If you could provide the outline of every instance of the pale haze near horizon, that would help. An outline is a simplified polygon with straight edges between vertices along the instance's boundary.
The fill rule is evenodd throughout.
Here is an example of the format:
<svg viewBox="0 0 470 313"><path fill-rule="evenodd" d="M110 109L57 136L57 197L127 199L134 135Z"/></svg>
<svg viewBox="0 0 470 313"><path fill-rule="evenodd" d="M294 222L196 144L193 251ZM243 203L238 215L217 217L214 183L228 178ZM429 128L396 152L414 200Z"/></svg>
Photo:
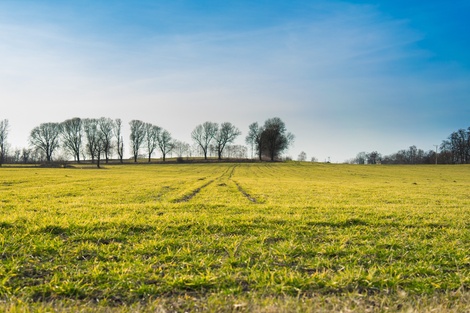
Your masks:
<svg viewBox="0 0 470 313"><path fill-rule="evenodd" d="M11 127L8 141L13 148L27 146L30 131L43 122L60 122L73 117L99 117L122 118L127 136L129 120L138 119L166 128L177 139L191 143L190 133L195 126L206 121L234 123L243 133L235 143L243 144L250 123L257 121L262 124L267 118L280 117L297 139L286 154L296 159L301 150L321 161L341 162L354 157L359 152L378 151L385 155L413 146L430 151L453 131L470 126L470 37L468 33L470 6L468 2L416 1L375 2L371 1L115 1L1 1L0 8L0 119L8 119ZM130 150L126 136L126 151Z"/></svg>

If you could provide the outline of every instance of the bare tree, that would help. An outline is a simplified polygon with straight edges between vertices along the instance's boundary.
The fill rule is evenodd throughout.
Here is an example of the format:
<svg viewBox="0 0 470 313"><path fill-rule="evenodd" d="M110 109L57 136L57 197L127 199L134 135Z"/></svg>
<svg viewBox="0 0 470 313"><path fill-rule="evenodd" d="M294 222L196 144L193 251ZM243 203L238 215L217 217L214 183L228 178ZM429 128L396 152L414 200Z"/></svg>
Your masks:
<svg viewBox="0 0 470 313"><path fill-rule="evenodd" d="M14 151L13 155L12 156L12 161L15 163L20 163L21 159L21 150L18 148L17 147Z"/></svg>
<svg viewBox="0 0 470 313"><path fill-rule="evenodd" d="M32 163L36 163L43 162L47 159L46 158L44 151L34 146L30 149L27 150L31 151L30 158L30 162Z"/></svg>
<svg viewBox="0 0 470 313"><path fill-rule="evenodd" d="M157 126L153 125L149 123L145 123L144 127L145 131L145 141L147 146L148 158L148 162L151 162L151 156L157 147L158 145L158 138L160 131L161 133L161 128Z"/></svg>
<svg viewBox="0 0 470 313"><path fill-rule="evenodd" d="M302 151L299 155L297 159L299 161L303 162L307 160L307 156L306 152Z"/></svg>
<svg viewBox="0 0 470 313"><path fill-rule="evenodd" d="M427 152L421 149L419 149L413 145L406 150L404 149L390 155L387 155L380 158L380 163L385 164L426 164L435 163L436 157L436 152L431 150Z"/></svg>
<svg viewBox="0 0 470 313"><path fill-rule="evenodd" d="M216 134L214 139L215 141L215 147L217 151L218 159L221 160L223 151L227 144L232 143L241 133L239 129L230 123L229 122L225 122L223 123L222 123Z"/></svg>
<svg viewBox="0 0 470 313"><path fill-rule="evenodd" d="M190 145L189 156L190 157L202 156L203 154L203 152L201 148L197 143L192 143L194 144Z"/></svg>
<svg viewBox="0 0 470 313"><path fill-rule="evenodd" d="M5 119L0 121L0 167L5 162L6 152L6 148L7 140L9 129L9 123L8 119Z"/></svg>
<svg viewBox="0 0 470 313"><path fill-rule="evenodd" d="M249 125L249 130L248 135L247 135L245 140L247 144L251 146L252 152L253 155L253 150L256 149L259 160L263 159L262 158L262 153L263 149L262 142L262 135L264 128L259 126L257 122L253 123Z"/></svg>
<svg viewBox="0 0 470 313"><path fill-rule="evenodd" d="M218 124L211 122L205 122L205 123L198 125L193 131L191 135L192 139L199 145L202 150L204 155L204 159L207 160L208 149L212 141L216 135L218 130Z"/></svg>
<svg viewBox="0 0 470 313"><path fill-rule="evenodd" d="M294 135L287 132L284 122L280 118L276 117L275 118L271 118L265 121L264 128L261 136L261 140L262 146L266 153L272 161L276 158L292 144L294 140Z"/></svg>
<svg viewBox="0 0 470 313"><path fill-rule="evenodd" d="M77 117L77 118L68 119L62 123L61 131L62 139L62 143L65 150L71 153L76 161L80 164L80 155L82 147L83 128L83 124L81 119Z"/></svg>
<svg viewBox="0 0 470 313"><path fill-rule="evenodd" d="M173 143L173 150L179 158L183 157L184 154L188 154L190 150L190 146L189 144L178 140L174 140Z"/></svg>
<svg viewBox="0 0 470 313"><path fill-rule="evenodd" d="M21 161L22 163L26 163L30 162L31 157L32 153L30 149L24 148L23 148L21 152Z"/></svg>
<svg viewBox="0 0 470 313"><path fill-rule="evenodd" d="M91 158L92 163L94 163L97 156L98 146L100 137L100 133L98 124L98 120L93 118L88 118L83 120L85 137L86 137L86 149L88 154Z"/></svg>
<svg viewBox="0 0 470 313"><path fill-rule="evenodd" d="M84 132L87 140L86 146L87 152L90 156L93 164L96 160L97 167L100 168L102 156L105 156L107 163L108 161L108 157L111 145L113 125L113 120L105 118L96 119L92 118L92 119L83 119L84 128Z"/></svg>
<svg viewBox="0 0 470 313"><path fill-rule="evenodd" d="M240 159L247 158L247 150L246 146L242 145L227 145L226 149L225 150L224 155L229 158L235 158Z"/></svg>
<svg viewBox="0 0 470 313"><path fill-rule="evenodd" d="M101 157L104 153L105 157L107 154L106 150L109 146L108 147L109 141L108 143L105 133L106 132L98 131L96 139L95 150L95 154L97 158L97 168L101 167L100 163L101 159Z"/></svg>
<svg viewBox="0 0 470 313"><path fill-rule="evenodd" d="M107 164L109 160L109 156L111 152L112 144L113 132L114 124L113 120L109 118L101 117L98 121L99 130L100 134L99 135L100 145L102 145L102 151L105 157L105 161Z"/></svg>
<svg viewBox="0 0 470 313"><path fill-rule="evenodd" d="M122 123L121 119L117 118L114 122L114 130L113 128L114 135L116 138L116 147L118 156L121 163L123 163L123 152L124 148L122 132Z"/></svg>
<svg viewBox="0 0 470 313"><path fill-rule="evenodd" d="M164 163L166 160L166 155L171 152L174 147L173 144L171 135L167 130L161 129L160 130L157 137L158 143L159 148L162 154L162 158Z"/></svg>
<svg viewBox="0 0 470 313"><path fill-rule="evenodd" d="M134 162L137 162L138 154L139 156L139 151L144 141L145 137L145 123L139 120L132 120L130 123L130 132L131 130L130 137L132 153L134 158Z"/></svg>
<svg viewBox="0 0 470 313"><path fill-rule="evenodd" d="M59 146L60 141L59 139L61 132L61 124L57 123L43 123L33 129L31 132L29 140L31 145L37 149L45 154L46 159L47 163L52 161L52 156L54 152Z"/></svg>

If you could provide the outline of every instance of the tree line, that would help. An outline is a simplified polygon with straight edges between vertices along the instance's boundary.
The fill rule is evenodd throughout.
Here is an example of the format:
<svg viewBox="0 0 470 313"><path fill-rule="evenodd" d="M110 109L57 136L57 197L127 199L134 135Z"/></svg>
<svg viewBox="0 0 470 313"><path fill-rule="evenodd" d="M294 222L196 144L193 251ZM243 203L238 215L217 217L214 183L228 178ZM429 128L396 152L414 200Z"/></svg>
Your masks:
<svg viewBox="0 0 470 313"><path fill-rule="evenodd" d="M389 155L382 156L379 152L375 151L367 153L363 152L358 153L356 157L348 162L350 163L361 164L432 164L436 163L443 164L470 164L470 127L466 129L459 129L458 131L452 132L440 145L436 145L436 150L431 149L427 151L420 149L413 145L408 148Z"/></svg>
<svg viewBox="0 0 470 313"><path fill-rule="evenodd" d="M102 162L108 163L113 154L122 164L124 160L124 139L122 133L123 124L121 119L102 118L83 118L75 117L59 123L50 122L41 124L31 130L29 137L29 148L15 149L11 154L7 140L9 129L9 120L0 120L0 167L4 162L16 163L51 162L60 158L71 158L78 163L88 159L99 167ZM175 153L181 159L185 153L187 157L203 156L206 161L210 155L216 154L217 159L221 160L224 155L234 156L238 158L247 158L246 147L232 144L241 134L240 130L230 122L218 123L208 121L195 127L191 134L193 145L174 139L170 132L156 125L138 120L133 120L129 122L130 131L129 142L130 153L134 162L143 157L143 152L149 163L157 150L161 154L164 163L169 154ZM284 122L278 117L267 119L262 127L256 122L250 125L248 134L245 139L260 160L267 158L272 161L278 158L293 143L294 137L291 133L287 132Z"/></svg>

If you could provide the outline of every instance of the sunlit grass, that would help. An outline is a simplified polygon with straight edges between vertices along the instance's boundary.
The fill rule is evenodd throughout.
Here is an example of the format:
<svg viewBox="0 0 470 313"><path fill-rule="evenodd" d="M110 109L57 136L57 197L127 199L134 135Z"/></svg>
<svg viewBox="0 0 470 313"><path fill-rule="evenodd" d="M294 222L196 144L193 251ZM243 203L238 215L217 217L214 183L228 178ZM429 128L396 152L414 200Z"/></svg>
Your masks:
<svg viewBox="0 0 470 313"><path fill-rule="evenodd" d="M207 164L108 166L103 169L0 168L0 298L8 310L55 307L62 308L78 305L91 311L112 306L120 310L133 307L142 311L162 308L179 310L196 309L252 311L270 307L274 310L286 311L307 310L309 303L327 311L331 306L364 309L369 298L378 303L373 308L383 310L385 305L398 301L395 310L418 308L425 302L431 308L468 308L468 290L470 286L470 166L364 166L299 163L255 163L251 164Z"/></svg>

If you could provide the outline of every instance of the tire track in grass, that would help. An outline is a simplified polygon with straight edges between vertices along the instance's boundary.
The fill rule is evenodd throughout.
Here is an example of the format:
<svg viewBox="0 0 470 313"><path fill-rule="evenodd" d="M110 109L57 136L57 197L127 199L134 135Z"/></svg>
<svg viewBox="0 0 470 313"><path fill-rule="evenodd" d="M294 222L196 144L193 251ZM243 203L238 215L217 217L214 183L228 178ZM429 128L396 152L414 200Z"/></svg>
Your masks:
<svg viewBox="0 0 470 313"><path fill-rule="evenodd" d="M252 196L236 181L232 179L235 169L237 165L235 165L232 169L231 171L228 179L232 181L237 187L238 189L243 195L245 197L250 201L253 203L257 203L259 202L256 198Z"/></svg>
<svg viewBox="0 0 470 313"><path fill-rule="evenodd" d="M221 176L218 177L207 182L201 186L191 191L179 198L172 201L176 203L188 202L204 189L214 182L219 181L225 178L226 179L234 183L241 194L252 203L260 203L263 201L260 201L251 195L236 181L232 178L237 165L233 165L235 166L228 168L223 172Z"/></svg>
<svg viewBox="0 0 470 313"><path fill-rule="evenodd" d="M229 168L223 172L221 176L211 180L207 182L201 186L193 190L187 194L181 197L174 200L173 201L174 203L178 203L187 202L191 200L193 198L200 192L205 188L215 181L218 180L222 179L230 170L230 168ZM234 169L235 168L232 168L232 174Z"/></svg>
<svg viewBox="0 0 470 313"><path fill-rule="evenodd" d="M206 187L215 181L215 179L214 179L207 182L201 186L193 190L189 193L185 195L172 201L175 203L187 202L190 200L199 193L202 189Z"/></svg>
<svg viewBox="0 0 470 313"><path fill-rule="evenodd" d="M233 180L232 180L233 182L237 187L240 192L249 200L254 203L258 203L257 199L253 197L247 192L243 188L239 183Z"/></svg>

